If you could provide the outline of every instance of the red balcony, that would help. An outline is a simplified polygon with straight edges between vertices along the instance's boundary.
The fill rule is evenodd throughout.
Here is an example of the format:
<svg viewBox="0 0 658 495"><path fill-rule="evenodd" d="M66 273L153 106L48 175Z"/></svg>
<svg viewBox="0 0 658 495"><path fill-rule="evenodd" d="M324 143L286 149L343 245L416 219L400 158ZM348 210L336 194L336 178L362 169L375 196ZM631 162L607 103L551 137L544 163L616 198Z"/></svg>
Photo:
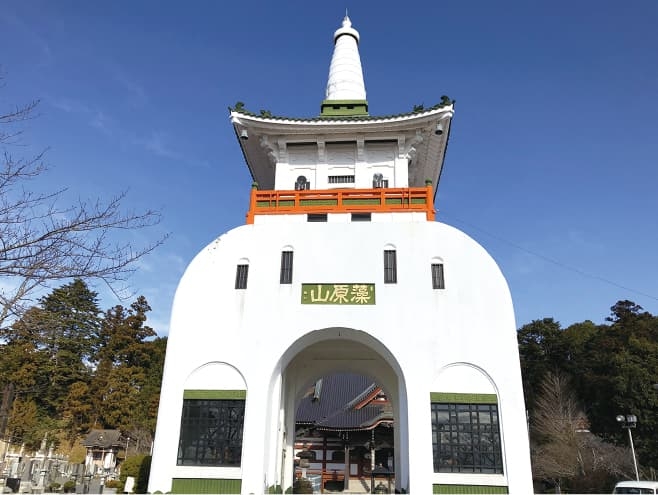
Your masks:
<svg viewBox="0 0 658 495"><path fill-rule="evenodd" d="M255 215L294 214L314 213L393 212L424 212L428 221L434 221L435 215L432 184L425 187L398 188L354 189L306 190L290 190L284 191L274 190L260 191L254 187L251 192L250 207L247 216L247 224L253 224Z"/></svg>

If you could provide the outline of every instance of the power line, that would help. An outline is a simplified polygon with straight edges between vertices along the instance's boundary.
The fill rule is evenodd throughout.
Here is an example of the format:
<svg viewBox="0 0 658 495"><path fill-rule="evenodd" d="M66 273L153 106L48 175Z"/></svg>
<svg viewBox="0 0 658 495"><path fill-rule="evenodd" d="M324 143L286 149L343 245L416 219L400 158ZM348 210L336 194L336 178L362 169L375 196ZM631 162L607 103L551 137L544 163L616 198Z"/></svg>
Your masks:
<svg viewBox="0 0 658 495"><path fill-rule="evenodd" d="M658 301L658 297L636 289L631 288L601 276L587 272L581 269L566 264L542 254L526 248L500 236L492 233L473 224L449 214L448 216L454 220L478 231L486 235L526 253L567 270L577 273L585 277L597 280L624 290ZM442 210L442 215L446 215Z"/></svg>

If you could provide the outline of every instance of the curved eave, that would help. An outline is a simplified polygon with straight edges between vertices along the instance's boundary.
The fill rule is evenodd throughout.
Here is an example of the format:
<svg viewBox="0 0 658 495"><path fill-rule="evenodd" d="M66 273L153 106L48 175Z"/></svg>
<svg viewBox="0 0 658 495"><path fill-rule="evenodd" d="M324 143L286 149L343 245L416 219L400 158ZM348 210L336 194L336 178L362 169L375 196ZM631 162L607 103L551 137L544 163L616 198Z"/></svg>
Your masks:
<svg viewBox="0 0 658 495"><path fill-rule="evenodd" d="M274 169L275 159L271 152L272 147L278 146L279 139L288 142L315 142L322 140L327 142L361 138L365 140L382 140L391 139L398 140L402 135L409 141L416 140L409 170L409 187L422 187L429 178L435 186L435 193L441 173L454 109L453 105L449 104L414 113L393 116L373 117L327 118L301 119L254 115L250 113L232 110L229 115L253 179L258 182L261 189L274 189ZM434 131L439 121L443 124L443 134L437 135ZM239 138L245 130L249 139Z"/></svg>
<svg viewBox="0 0 658 495"><path fill-rule="evenodd" d="M445 114L453 115L455 109L451 103L447 105L438 106L422 111L389 116L359 116L343 117L299 118L272 116L264 117L244 111L231 110L230 115L232 123L250 123L276 129L289 129L290 126L315 129L319 127L340 128L357 128L364 125L377 124L401 124L426 120L433 120L433 117Z"/></svg>

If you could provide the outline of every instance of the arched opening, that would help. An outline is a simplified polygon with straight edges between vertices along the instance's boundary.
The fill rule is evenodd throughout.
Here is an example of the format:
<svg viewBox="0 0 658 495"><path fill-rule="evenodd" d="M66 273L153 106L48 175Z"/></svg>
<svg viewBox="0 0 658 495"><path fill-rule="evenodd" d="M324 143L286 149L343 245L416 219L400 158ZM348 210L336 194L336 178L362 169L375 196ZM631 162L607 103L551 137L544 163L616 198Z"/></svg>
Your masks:
<svg viewBox="0 0 658 495"><path fill-rule="evenodd" d="M284 491L292 486L296 475L301 474L301 458L296 455L305 450L313 450L314 454L308 454L308 466L325 467L324 483L336 473L335 481L345 483L345 477L359 483L359 475L370 486L371 466L365 465L365 461L371 462L374 446L375 468L378 460L390 470L391 489L406 490L409 482L408 449L407 401L405 380L398 362L384 344L366 332L343 328L328 328L308 333L293 343L284 354L272 383L272 401L279 404L279 424L277 430L276 477ZM355 428L335 428L341 424L329 422L334 428L329 432L321 427L323 418L315 418L315 424L311 425L296 421L298 410L319 391L320 399L332 400L330 389L346 381L360 391L334 411L342 407L369 406L368 413L373 413L377 406L377 401L385 397L387 410L380 408L385 420L387 415L391 420L378 422L373 416ZM347 399L348 393L332 399L339 402ZM305 437L311 439L311 448L304 448ZM326 443L325 448L318 448L319 442ZM376 437L372 444L372 430ZM342 473L337 467L342 465Z"/></svg>

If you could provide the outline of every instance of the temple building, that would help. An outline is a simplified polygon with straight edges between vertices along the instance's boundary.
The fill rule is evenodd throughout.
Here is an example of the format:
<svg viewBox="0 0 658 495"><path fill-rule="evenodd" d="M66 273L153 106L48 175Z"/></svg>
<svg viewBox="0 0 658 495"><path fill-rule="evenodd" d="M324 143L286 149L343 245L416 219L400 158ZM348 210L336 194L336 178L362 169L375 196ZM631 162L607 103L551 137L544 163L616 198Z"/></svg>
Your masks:
<svg viewBox="0 0 658 495"><path fill-rule="evenodd" d="M381 478L394 478L393 464L394 452L394 420L391 405L381 387L368 377L351 373L336 373L319 379L307 392L298 407L296 415L295 454L299 460L295 464L296 478L305 478L313 481L321 490L328 487L350 490L356 488L375 489L377 480L381 484Z"/></svg>
<svg viewBox="0 0 658 495"><path fill-rule="evenodd" d="M317 118L298 118L251 112L240 102L230 109L230 120L253 180L245 223L219 236L192 260L179 284L173 305L148 492L195 493L284 493L303 477L317 480L316 492L342 485L351 492L352 482L372 483L376 475L385 475L387 490L403 493L532 493L530 457L513 307L509 288L499 268L485 249L464 233L435 219L435 199L451 130L455 102L445 96L434 106L399 115L377 116L370 115L359 52L360 37L347 15L336 32L326 91Z"/></svg>

